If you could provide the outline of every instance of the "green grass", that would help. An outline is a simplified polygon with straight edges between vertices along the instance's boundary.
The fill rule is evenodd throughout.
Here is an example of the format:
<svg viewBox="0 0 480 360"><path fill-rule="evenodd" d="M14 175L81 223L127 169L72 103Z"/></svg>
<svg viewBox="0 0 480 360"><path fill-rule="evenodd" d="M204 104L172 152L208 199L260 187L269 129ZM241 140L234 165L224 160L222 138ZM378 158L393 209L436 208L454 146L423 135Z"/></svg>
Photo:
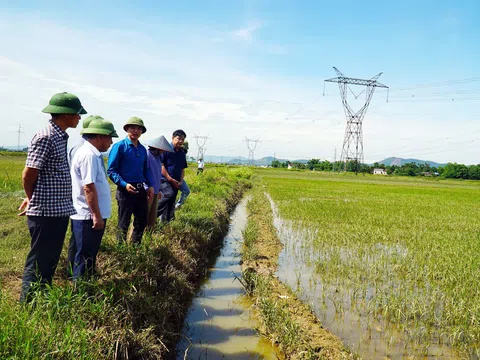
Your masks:
<svg viewBox="0 0 480 360"><path fill-rule="evenodd" d="M8 193L14 191L19 191L23 189L20 175L25 165L26 156L25 154L15 155L7 155L0 153L0 193Z"/></svg>
<svg viewBox="0 0 480 360"><path fill-rule="evenodd" d="M0 358L27 359L50 358L78 358L85 359L108 358L126 358L155 359L164 358L173 351L189 304L195 292L197 281L205 273L210 249L216 246L228 229L229 214L241 196L244 189L250 185L251 171L247 169L224 168L215 170L210 169L201 176L195 176L192 169L187 169L187 178L192 192L184 206L176 215L176 220L169 225L156 229L152 236L145 236L141 246L135 247L128 244L119 247L115 239L116 203L113 199L113 216L108 222L98 259L100 277L74 289L66 277L66 250L68 243L69 231L52 288L47 292L38 294L33 303L23 306L18 303L18 296L25 257L29 249L30 240L25 218L16 216L20 201L19 183L8 191L1 191L0 216L0 319ZM25 158L0 157L0 173L6 169L17 169L11 178L19 179Z"/></svg>
<svg viewBox="0 0 480 360"><path fill-rule="evenodd" d="M475 181L453 181L433 179L388 178L370 175L363 176L323 173L257 170L278 208L281 217L292 222L292 228L305 235L301 239L306 261L315 267L318 279L326 285L334 285L340 293L327 295L341 303L346 295L354 299L351 304L364 306L373 317L380 317L398 325L415 344L424 345L446 342L477 356L480 352L480 216L480 183Z"/></svg>

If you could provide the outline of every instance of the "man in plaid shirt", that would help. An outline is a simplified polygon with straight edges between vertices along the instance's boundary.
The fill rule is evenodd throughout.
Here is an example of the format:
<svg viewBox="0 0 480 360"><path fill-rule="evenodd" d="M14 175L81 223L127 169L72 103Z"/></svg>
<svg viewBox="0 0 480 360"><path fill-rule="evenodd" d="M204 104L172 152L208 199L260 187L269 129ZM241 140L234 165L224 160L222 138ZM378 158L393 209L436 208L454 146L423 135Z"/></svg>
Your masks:
<svg viewBox="0 0 480 360"><path fill-rule="evenodd" d="M72 201L72 185L69 166L67 158L67 128L74 128L78 125L81 115L86 113L79 99L75 95L67 93L54 94L47 106L41 111L51 114L51 119L46 127L34 135L29 148L25 168L22 174L23 186L27 197L20 206L20 216L27 215L27 223L31 237L31 249L27 256L22 283L21 301L26 301L30 299L32 291L38 283L42 287L47 284L51 284L60 256L63 245L68 224L69 216L76 213Z"/></svg>

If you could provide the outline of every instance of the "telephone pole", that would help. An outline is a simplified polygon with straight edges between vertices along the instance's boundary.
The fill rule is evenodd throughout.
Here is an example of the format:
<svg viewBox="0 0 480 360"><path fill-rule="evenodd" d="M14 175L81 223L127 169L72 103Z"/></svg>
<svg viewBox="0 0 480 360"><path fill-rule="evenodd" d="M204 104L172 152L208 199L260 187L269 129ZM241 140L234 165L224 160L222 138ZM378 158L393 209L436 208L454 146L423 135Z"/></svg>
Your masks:
<svg viewBox="0 0 480 360"><path fill-rule="evenodd" d="M254 164L254 153L257 146L260 141L259 139L250 139L245 137L245 140L247 144L247 147L249 151L249 159L248 157L249 164L253 166Z"/></svg>
<svg viewBox="0 0 480 360"><path fill-rule="evenodd" d="M347 170L348 163L353 163L356 175L364 161L363 146L363 135L362 126L365 115L376 87L387 88L387 103L388 101L388 86L378 82L377 79L383 74L380 73L368 80L364 79L352 78L347 77L335 67L333 67L337 74L336 78L328 79L324 81L324 95L325 93L325 82L337 82L339 87L343 106L347 122L340 160L344 165L344 171ZM347 99L348 91L357 99L365 91L365 101L362 107L358 111L354 111L348 103ZM353 91L349 85L362 86L366 87L357 96Z"/></svg>

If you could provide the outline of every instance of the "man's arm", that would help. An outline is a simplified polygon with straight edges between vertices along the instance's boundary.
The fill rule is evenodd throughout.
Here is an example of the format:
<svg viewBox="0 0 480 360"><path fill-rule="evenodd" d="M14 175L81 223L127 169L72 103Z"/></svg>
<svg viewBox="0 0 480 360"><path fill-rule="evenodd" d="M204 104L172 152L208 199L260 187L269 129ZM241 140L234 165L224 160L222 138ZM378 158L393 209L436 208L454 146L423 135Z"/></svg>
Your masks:
<svg viewBox="0 0 480 360"><path fill-rule="evenodd" d="M28 204L32 197L33 193L38 177L39 170L34 168L25 167L22 173L22 182L25 193L27 197L23 201L19 208L21 212L17 215L21 216L25 215L28 205Z"/></svg>
<svg viewBox="0 0 480 360"><path fill-rule="evenodd" d="M120 163L121 157L123 152L121 148L122 148L122 144L114 144L110 152L108 159L108 168L107 173L110 179L118 186L125 188L127 187L127 182L123 180L119 173Z"/></svg>
<svg viewBox="0 0 480 360"><path fill-rule="evenodd" d="M162 165L162 174L174 187L178 189L179 187L179 182L171 177L168 173L168 172L163 164Z"/></svg>
<svg viewBox="0 0 480 360"><path fill-rule="evenodd" d="M93 229L100 230L104 228L104 221L101 214L98 202L98 195L94 183L93 183L82 186L84 191L86 200L89 206L93 216Z"/></svg>
<svg viewBox="0 0 480 360"><path fill-rule="evenodd" d="M29 202L33 196L33 194L38 178L39 171L42 169L50 154L51 147L50 140L47 136L38 135L36 134L33 138L29 148L25 167L22 173L22 184L27 197L23 201L19 208L20 211L19 216L24 216L28 207Z"/></svg>

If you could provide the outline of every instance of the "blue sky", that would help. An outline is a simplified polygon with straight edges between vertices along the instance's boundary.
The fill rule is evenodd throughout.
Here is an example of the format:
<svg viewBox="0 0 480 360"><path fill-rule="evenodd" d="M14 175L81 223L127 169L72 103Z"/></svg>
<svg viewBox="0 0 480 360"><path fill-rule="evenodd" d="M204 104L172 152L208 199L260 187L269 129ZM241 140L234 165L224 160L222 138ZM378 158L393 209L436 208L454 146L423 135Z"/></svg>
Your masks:
<svg viewBox="0 0 480 360"><path fill-rule="evenodd" d="M42 1L0 2L0 105L4 111L1 121L12 135L3 139L2 145L16 145L15 128L21 123L24 129L23 143L27 143L33 134L46 120L40 111L53 93L67 90L78 95L90 113L103 115L120 128L127 118L133 115L143 117L149 130L144 141L161 133L168 137L175 128L182 128L190 135L208 135L207 154L241 156L249 155L243 137L261 138L255 157L271 155L287 158L332 158L335 147L340 153L345 129L345 120L337 87L333 84L327 85L327 96L323 97L323 80L336 76L331 66L336 66L348 76L364 78L383 72L380 81L391 87L391 101L387 104L385 93L376 93L364 123L365 161L375 161L390 156L413 157L438 161L477 163L476 147L479 130L476 105L480 99L480 81L405 90L398 90L410 86L479 77L480 43L480 3L476 1L366 1L251 1L138 1L135 6L132 1ZM72 143L78 140L78 129L70 130Z"/></svg>

